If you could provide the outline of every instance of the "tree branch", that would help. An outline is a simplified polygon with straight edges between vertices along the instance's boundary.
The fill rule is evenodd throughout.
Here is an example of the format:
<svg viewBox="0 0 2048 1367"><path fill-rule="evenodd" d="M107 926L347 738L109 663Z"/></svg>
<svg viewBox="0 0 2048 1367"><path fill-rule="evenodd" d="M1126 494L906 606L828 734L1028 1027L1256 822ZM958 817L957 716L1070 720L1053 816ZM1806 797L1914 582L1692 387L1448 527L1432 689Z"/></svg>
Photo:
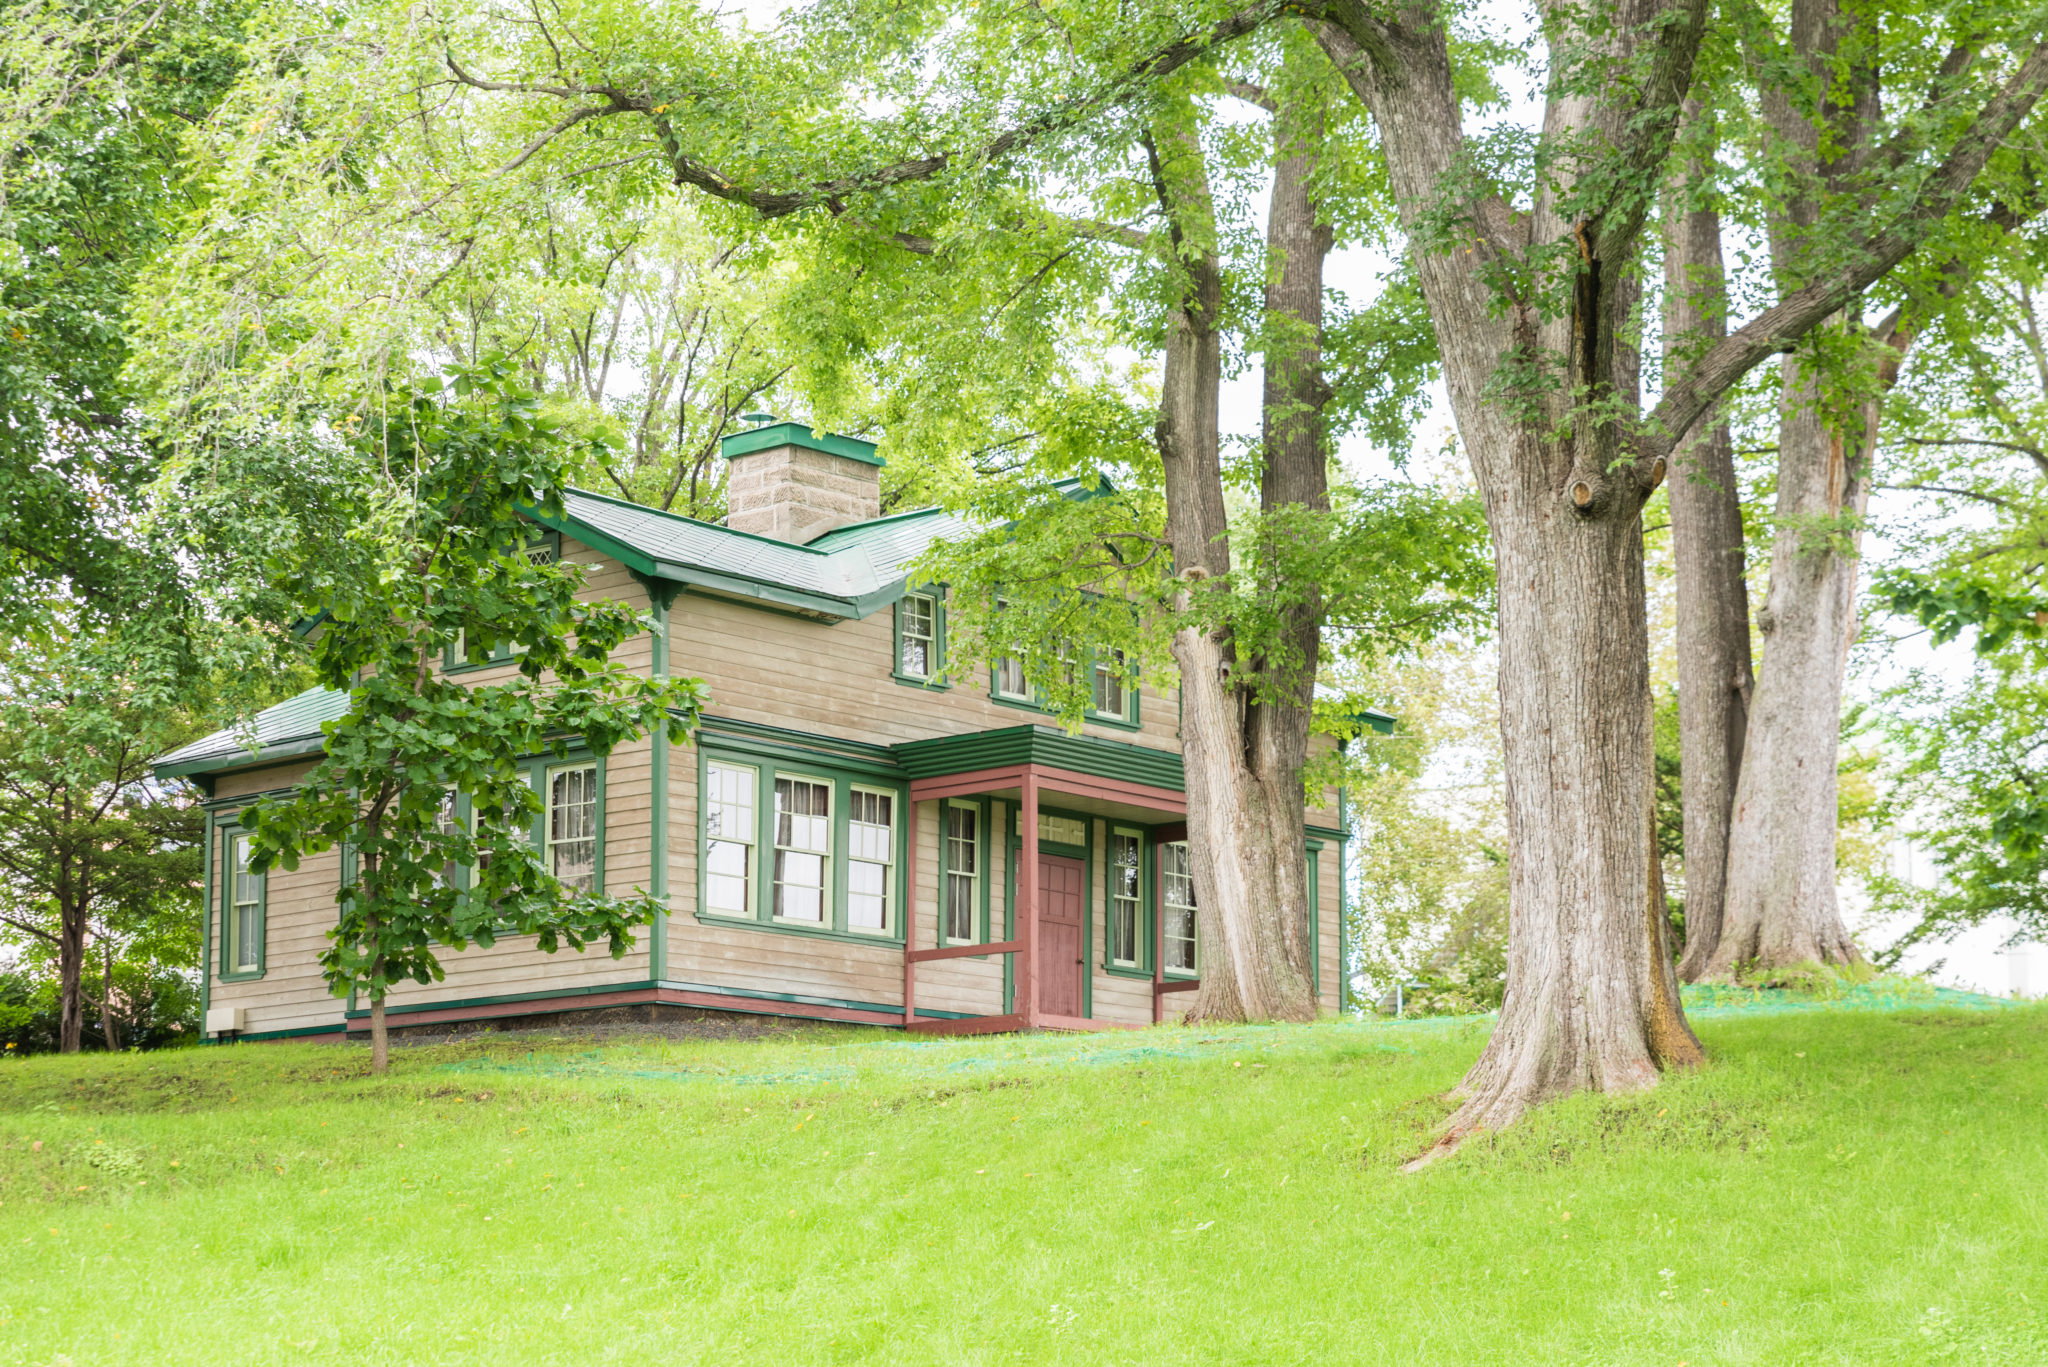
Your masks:
<svg viewBox="0 0 2048 1367"><path fill-rule="evenodd" d="M2035 46L2006 84L1985 106L1929 179L1912 208L1867 239L1860 264L1796 290L1704 353L1667 389L1634 444L1639 459L1666 457L1705 411L1759 361L1790 349L1801 337L1905 259L1964 195L2001 141L2027 116L2048 86L2048 41Z"/></svg>

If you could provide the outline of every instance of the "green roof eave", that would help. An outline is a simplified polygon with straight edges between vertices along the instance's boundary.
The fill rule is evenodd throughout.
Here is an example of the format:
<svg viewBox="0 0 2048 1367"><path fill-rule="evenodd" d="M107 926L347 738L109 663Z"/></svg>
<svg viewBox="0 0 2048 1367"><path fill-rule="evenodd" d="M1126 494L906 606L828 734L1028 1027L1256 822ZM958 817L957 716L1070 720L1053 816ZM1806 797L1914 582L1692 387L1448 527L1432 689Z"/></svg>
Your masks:
<svg viewBox="0 0 2048 1367"><path fill-rule="evenodd" d="M897 761L912 779L935 777L1029 763L1070 770L1098 777L1119 779L1182 792L1185 786L1183 758L1175 752L1085 735L1072 735L1053 727L1025 725L896 744L894 749Z"/></svg>
<svg viewBox="0 0 2048 1367"><path fill-rule="evenodd" d="M153 765L152 772L159 778L189 777L254 767L320 754L324 751L325 735L315 735L262 745L255 750L244 749L197 757L189 760Z"/></svg>

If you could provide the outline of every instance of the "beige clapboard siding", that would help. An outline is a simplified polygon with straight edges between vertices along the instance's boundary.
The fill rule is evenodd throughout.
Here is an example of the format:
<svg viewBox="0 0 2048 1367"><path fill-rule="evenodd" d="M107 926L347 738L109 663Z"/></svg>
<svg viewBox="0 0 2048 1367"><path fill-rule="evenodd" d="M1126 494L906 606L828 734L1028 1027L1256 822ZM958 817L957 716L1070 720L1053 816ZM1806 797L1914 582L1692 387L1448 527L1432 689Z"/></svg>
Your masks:
<svg viewBox="0 0 2048 1367"><path fill-rule="evenodd" d="M344 1002L328 993L317 962L338 915L334 897L339 882L339 855L331 850L305 860L297 870L274 869L266 875L264 973L258 980L212 981L208 1005L246 1009L245 1032L296 1030L339 1024L343 1018ZM214 836L213 906L209 908L209 972L217 972L220 961L222 881L230 847L227 831Z"/></svg>
<svg viewBox="0 0 2048 1367"><path fill-rule="evenodd" d="M215 785L214 797L218 799L242 797L291 787L299 782L312 770L316 761L306 760L219 775Z"/></svg>
<svg viewBox="0 0 2048 1367"><path fill-rule="evenodd" d="M883 608L856 622L823 623L685 591L671 609L673 673L703 679L710 695L708 710L715 715L884 744L1034 723L1055 724L1044 713L992 702L981 677L964 678L945 690L900 684L890 677L894 645L893 608ZM1172 692L1162 694L1148 682L1142 685L1139 732L1089 723L1084 734L1170 749L1177 748L1177 708Z"/></svg>

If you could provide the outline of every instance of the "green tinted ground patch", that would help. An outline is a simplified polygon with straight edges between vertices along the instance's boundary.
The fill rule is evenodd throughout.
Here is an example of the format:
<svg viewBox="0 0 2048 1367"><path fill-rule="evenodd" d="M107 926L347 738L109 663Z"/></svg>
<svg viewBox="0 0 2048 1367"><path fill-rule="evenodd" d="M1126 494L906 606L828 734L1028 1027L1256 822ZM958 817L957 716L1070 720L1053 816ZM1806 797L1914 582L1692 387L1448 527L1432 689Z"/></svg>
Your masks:
<svg viewBox="0 0 2048 1367"><path fill-rule="evenodd" d="M1252 1363L1879 1364L2048 1363L2048 1010L1905 998L1778 1010L1700 1003L1711 1067L1635 1097L1571 1097L1413 1177L1397 1171L1447 1113L1443 1094L1481 1046L1490 1021L1456 1020L954 1040L807 1028L756 1041L491 1039L397 1050L390 1078L369 1078L357 1047L258 1044L156 1055L22 1060L0 1069L0 1363Z"/></svg>

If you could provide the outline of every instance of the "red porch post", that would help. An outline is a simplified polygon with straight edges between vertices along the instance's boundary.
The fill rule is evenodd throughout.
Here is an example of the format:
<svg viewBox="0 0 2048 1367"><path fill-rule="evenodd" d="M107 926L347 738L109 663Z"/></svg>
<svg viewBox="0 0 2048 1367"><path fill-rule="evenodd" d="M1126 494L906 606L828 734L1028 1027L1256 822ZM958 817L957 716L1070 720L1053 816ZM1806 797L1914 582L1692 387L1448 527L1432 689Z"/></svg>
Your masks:
<svg viewBox="0 0 2048 1367"><path fill-rule="evenodd" d="M918 891L916 861L917 837L917 802L906 800L906 842L905 865L906 892L902 915L904 931L903 1010L904 1026L907 1031L914 1018L915 986L915 960L911 957L916 945L916 904Z"/></svg>
<svg viewBox="0 0 2048 1367"><path fill-rule="evenodd" d="M1033 1029L1039 1024L1040 1010L1037 973L1039 848L1038 778L1035 767L1026 765L1022 776L1020 808L1021 826L1020 867L1016 881L1020 905L1018 918L1020 951L1016 957L1016 1009L1022 1028Z"/></svg>

